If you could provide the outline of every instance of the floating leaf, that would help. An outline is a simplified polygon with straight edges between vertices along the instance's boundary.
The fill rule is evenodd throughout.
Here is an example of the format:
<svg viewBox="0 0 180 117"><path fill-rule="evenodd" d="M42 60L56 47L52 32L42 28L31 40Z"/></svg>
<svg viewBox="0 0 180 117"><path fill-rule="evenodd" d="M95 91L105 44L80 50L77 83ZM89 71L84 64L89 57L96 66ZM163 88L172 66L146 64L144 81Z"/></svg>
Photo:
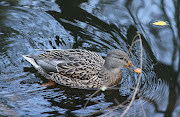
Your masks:
<svg viewBox="0 0 180 117"><path fill-rule="evenodd" d="M164 21L157 21L151 24L163 26L168 25L168 23Z"/></svg>
<svg viewBox="0 0 180 117"><path fill-rule="evenodd" d="M104 91L108 88L105 86L104 86L100 89L103 91Z"/></svg>

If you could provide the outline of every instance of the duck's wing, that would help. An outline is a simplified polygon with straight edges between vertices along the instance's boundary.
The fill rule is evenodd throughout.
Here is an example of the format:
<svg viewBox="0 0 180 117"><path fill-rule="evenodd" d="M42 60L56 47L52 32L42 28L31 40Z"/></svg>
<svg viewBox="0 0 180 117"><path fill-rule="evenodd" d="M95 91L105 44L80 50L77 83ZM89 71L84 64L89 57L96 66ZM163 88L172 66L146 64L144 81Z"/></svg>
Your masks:
<svg viewBox="0 0 180 117"><path fill-rule="evenodd" d="M103 65L104 63L104 59L99 55L97 53L86 50L78 49L57 49L59 50L55 49L43 49L39 51L46 51L46 52L39 55L39 57L51 59L56 59L60 60L59 59L62 61L63 60L67 62L73 61L74 62L78 61L82 61L84 60L90 63L93 63Z"/></svg>
<svg viewBox="0 0 180 117"><path fill-rule="evenodd" d="M83 80L87 80L89 79L97 73L101 68L104 62L104 59L99 55L93 52L87 51L88 50L74 49L68 49L66 50L46 50L46 52L42 54L41 54L37 57L33 57L40 66L47 72L57 72L62 75L71 78L75 78Z"/></svg>
<svg viewBox="0 0 180 117"><path fill-rule="evenodd" d="M46 51L44 52L53 51L59 51L64 49L36 49L34 50L41 51Z"/></svg>
<svg viewBox="0 0 180 117"><path fill-rule="evenodd" d="M24 58L30 63L34 66L35 69L36 67L37 71L40 67L41 68L45 71L44 72L48 73L51 72L57 73L58 72L57 69L57 64L66 62L62 59L63 60L59 59L49 58L44 57L40 57L36 55L23 55Z"/></svg>
<svg viewBox="0 0 180 117"><path fill-rule="evenodd" d="M73 61L66 63L60 63L57 65L57 69L60 74L67 77L72 78L74 78L82 80L87 80L91 78L96 75L98 71L100 71L102 66L101 66L98 64L89 63L88 61L83 60L74 62Z"/></svg>

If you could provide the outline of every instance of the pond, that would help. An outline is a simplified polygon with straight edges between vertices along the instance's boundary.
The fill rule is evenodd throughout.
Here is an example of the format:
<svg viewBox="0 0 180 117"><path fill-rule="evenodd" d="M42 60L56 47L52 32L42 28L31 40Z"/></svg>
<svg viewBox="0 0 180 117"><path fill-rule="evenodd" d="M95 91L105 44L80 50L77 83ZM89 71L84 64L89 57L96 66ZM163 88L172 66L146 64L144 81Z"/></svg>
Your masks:
<svg viewBox="0 0 180 117"><path fill-rule="evenodd" d="M136 95L132 105L124 116L151 117L179 117L180 113L180 23L180 11L179 7L180 1L170 0L153 1L148 0L87 0L4 0L0 2L0 116L19 117L40 116L38 117L55 116L121 116L129 104L134 92L134 88L138 82L139 74L133 72L125 68L122 68L122 81L116 86L110 89L104 91L100 91L93 95L97 90L77 89L57 84L51 87L42 87L41 85L49 81L39 74L22 56L29 54L39 54L42 53L34 49L86 49L97 53L104 58L110 50L118 48L127 52L130 47L134 37L137 35L137 31L141 34L142 48L138 42L132 47L131 60L136 66L140 66L140 49L143 49L143 58L142 75L138 89L137 95ZM165 25L152 24L159 21L164 21Z"/></svg>

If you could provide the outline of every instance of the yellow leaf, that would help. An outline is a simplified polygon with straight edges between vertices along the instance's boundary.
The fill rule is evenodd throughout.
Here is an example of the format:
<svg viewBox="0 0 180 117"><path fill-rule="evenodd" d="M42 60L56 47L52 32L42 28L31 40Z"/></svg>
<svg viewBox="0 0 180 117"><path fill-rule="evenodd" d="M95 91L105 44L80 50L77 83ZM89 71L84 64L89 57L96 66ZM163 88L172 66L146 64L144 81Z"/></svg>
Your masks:
<svg viewBox="0 0 180 117"><path fill-rule="evenodd" d="M151 24L158 25L162 25L160 26L168 25L167 22L163 21L158 21Z"/></svg>

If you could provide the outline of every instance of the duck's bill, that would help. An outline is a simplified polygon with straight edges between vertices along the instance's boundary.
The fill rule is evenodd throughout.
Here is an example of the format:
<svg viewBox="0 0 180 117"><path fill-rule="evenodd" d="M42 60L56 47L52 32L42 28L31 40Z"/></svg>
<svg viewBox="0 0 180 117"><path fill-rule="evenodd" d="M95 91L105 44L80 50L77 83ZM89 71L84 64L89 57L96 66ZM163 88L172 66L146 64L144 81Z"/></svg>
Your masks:
<svg viewBox="0 0 180 117"><path fill-rule="evenodd" d="M127 68L137 73L141 73L141 69L135 66L129 62L127 66Z"/></svg>

